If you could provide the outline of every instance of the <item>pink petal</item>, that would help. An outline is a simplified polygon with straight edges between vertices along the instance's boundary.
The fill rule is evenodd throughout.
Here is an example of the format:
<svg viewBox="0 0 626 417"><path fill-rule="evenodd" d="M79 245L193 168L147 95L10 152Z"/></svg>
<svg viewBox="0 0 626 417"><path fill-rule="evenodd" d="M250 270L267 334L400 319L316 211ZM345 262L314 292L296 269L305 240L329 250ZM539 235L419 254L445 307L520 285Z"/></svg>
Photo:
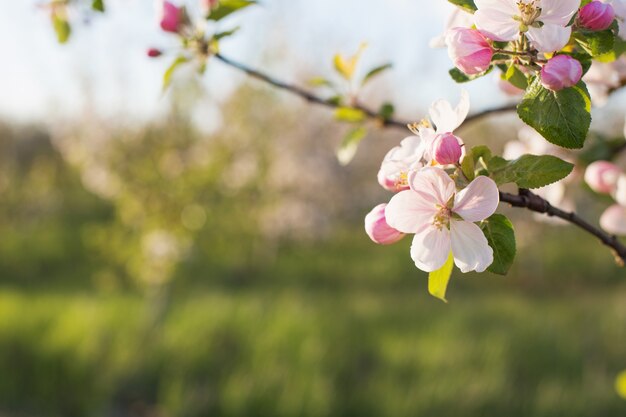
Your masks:
<svg viewBox="0 0 626 417"><path fill-rule="evenodd" d="M388 225L397 230L404 233L418 233L426 227L431 225L437 210L434 202L426 200L419 194L412 190L404 190L392 197L385 210L385 216Z"/></svg>
<svg viewBox="0 0 626 417"><path fill-rule="evenodd" d="M467 221L472 222L482 221L492 215L496 210L499 203L499 192L496 183L490 178L483 176L479 176L474 180L464 189L456 194L453 211Z"/></svg>
<svg viewBox="0 0 626 417"><path fill-rule="evenodd" d="M602 215L600 219L600 224L603 229L609 233L619 235L626 235L626 207L616 204L606 209L606 210Z"/></svg>
<svg viewBox="0 0 626 417"><path fill-rule="evenodd" d="M493 261L493 251L483 233L479 227L473 223L462 221L451 221L451 244L455 265L464 273L471 271L484 272Z"/></svg>
<svg viewBox="0 0 626 417"><path fill-rule="evenodd" d="M425 229L421 232L415 235L411 247L411 256L418 268L426 272L432 272L441 268L448 258L450 251L450 231L446 228L439 229L433 226Z"/></svg>
<svg viewBox="0 0 626 417"><path fill-rule="evenodd" d="M527 33L528 38L536 49L540 52L552 52L561 50L568 42L571 34L571 27L564 27L546 22L543 27L539 28L530 27Z"/></svg>
<svg viewBox="0 0 626 417"><path fill-rule="evenodd" d="M409 178L409 184L412 191L433 207L437 205L445 206L455 192L455 186L454 182L443 169L436 167L427 167L413 173Z"/></svg>

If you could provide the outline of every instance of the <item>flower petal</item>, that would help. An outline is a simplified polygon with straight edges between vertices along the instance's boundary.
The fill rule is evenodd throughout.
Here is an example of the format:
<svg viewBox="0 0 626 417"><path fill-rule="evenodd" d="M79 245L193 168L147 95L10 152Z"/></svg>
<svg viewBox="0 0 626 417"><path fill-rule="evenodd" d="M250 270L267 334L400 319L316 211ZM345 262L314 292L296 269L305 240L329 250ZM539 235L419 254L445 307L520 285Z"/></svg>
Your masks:
<svg viewBox="0 0 626 417"><path fill-rule="evenodd" d="M436 167L427 167L413 173L409 178L409 183L411 190L434 207L437 205L445 206L455 192L455 186L454 182L443 169Z"/></svg>
<svg viewBox="0 0 626 417"><path fill-rule="evenodd" d="M609 233L617 235L626 235L626 207L622 206L618 204L614 204L605 210L600 219L600 224L603 229Z"/></svg>
<svg viewBox="0 0 626 417"><path fill-rule="evenodd" d="M474 21L478 30L490 39L498 41L511 41L517 39L519 35L519 23L512 18L520 12L513 1L501 0L477 0L475 3L478 9L474 14Z"/></svg>
<svg viewBox="0 0 626 417"><path fill-rule="evenodd" d="M540 52L552 52L561 50L568 42L571 34L571 27L564 27L550 23L546 23L540 28L530 27L527 33L528 38L536 49Z"/></svg>
<svg viewBox="0 0 626 417"><path fill-rule="evenodd" d="M419 194L412 190L404 190L393 196L385 209L385 216L388 225L397 230L404 233L417 233L433 223L433 219L437 211L434 201L425 199Z"/></svg>
<svg viewBox="0 0 626 417"><path fill-rule="evenodd" d="M450 231L445 227L440 229L433 226L425 229L421 232L415 235L411 247L411 256L418 268L426 272L432 272L441 268L445 263L449 255L451 246L450 237Z"/></svg>
<svg viewBox="0 0 626 417"><path fill-rule="evenodd" d="M562 27L566 26L570 21L572 17L576 12L581 4L580 0L542 0L541 6L542 8L540 19L545 24L551 24L558 25Z"/></svg>
<svg viewBox="0 0 626 417"><path fill-rule="evenodd" d="M464 189L456 194L453 211L467 221L472 222L482 221L494 213L499 203L499 192L496 183L491 179L485 176L479 176L474 180Z"/></svg>
<svg viewBox="0 0 626 417"><path fill-rule="evenodd" d="M461 97L459 103L455 109L453 109L451 104L445 100L437 100L430 106L429 113L431 118L436 127L437 133L445 133L452 132L461 125L467 116L470 107L469 94L464 89L461 93Z"/></svg>
<svg viewBox="0 0 626 417"><path fill-rule="evenodd" d="M483 233L479 227L473 223L465 221L452 221L450 226L451 228L451 244L455 265L464 273L471 271L483 272L493 263L493 251Z"/></svg>

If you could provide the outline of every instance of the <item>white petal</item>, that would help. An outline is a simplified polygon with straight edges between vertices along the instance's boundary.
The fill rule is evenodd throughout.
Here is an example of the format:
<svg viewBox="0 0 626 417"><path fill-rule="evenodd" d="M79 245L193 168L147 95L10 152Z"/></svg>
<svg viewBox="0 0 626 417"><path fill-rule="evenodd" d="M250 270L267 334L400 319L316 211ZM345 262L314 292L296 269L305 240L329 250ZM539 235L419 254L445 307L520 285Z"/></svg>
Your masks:
<svg viewBox="0 0 626 417"><path fill-rule="evenodd" d="M621 174L617 182L616 189L614 197L617 202L623 206L626 207L626 175L622 174Z"/></svg>
<svg viewBox="0 0 626 417"><path fill-rule="evenodd" d="M467 221L472 222L481 221L492 215L496 210L499 203L499 192L496 183L490 178L483 176L479 176L474 180L464 189L456 194L453 211Z"/></svg>
<svg viewBox="0 0 626 417"><path fill-rule="evenodd" d="M446 261L449 255L451 246L450 243L450 231L446 228L439 229L433 226L426 229L415 235L411 247L411 256L418 268L426 272L432 272L441 268Z"/></svg>
<svg viewBox="0 0 626 417"><path fill-rule="evenodd" d="M464 90L461 93L461 97L459 103L454 110L447 100L438 100L431 105L429 112L431 118L437 129L437 133L443 133L452 132L462 124L468 114L470 105L468 92Z"/></svg>
<svg viewBox="0 0 626 417"><path fill-rule="evenodd" d="M478 10L485 9L493 9L507 15L512 16L519 13L519 10L517 6L516 1L512 0L475 0L475 4Z"/></svg>
<svg viewBox="0 0 626 417"><path fill-rule="evenodd" d="M536 49L540 52L552 52L561 50L568 42L571 34L571 27L564 27L546 22L543 27L539 28L530 27L526 35Z"/></svg>
<svg viewBox="0 0 626 417"><path fill-rule="evenodd" d="M476 26L479 31L489 38L498 41L511 41L517 39L519 34L519 23L512 18L519 12L513 2L504 1L498 2L493 2L476 2L478 9L474 14L474 21ZM479 7L479 3L513 3L515 9L505 10L499 8Z"/></svg>
<svg viewBox="0 0 626 417"><path fill-rule="evenodd" d="M600 224L603 229L609 233L619 235L626 235L626 207L615 204L606 209L606 211L602 215L600 219Z"/></svg>
<svg viewBox="0 0 626 417"><path fill-rule="evenodd" d="M555 24L563 27L567 25L580 6L581 2L580 0L543 0L541 4L542 12L539 20L547 24Z"/></svg>
<svg viewBox="0 0 626 417"><path fill-rule="evenodd" d="M462 221L451 221L451 244L455 265L464 273L471 271L484 272L489 265L493 262L493 251L483 233L479 227L473 223Z"/></svg>
<svg viewBox="0 0 626 417"><path fill-rule="evenodd" d="M409 184L412 191L420 196L431 204L445 206L450 198L455 194L455 186L454 182L443 169L435 167L427 167L413 173L409 178Z"/></svg>
<svg viewBox="0 0 626 417"><path fill-rule="evenodd" d="M436 202L427 200L417 193L411 190L405 190L393 196L385 210L385 215L387 223L395 229L404 233L418 233L426 227L432 224L434 216L437 213Z"/></svg>

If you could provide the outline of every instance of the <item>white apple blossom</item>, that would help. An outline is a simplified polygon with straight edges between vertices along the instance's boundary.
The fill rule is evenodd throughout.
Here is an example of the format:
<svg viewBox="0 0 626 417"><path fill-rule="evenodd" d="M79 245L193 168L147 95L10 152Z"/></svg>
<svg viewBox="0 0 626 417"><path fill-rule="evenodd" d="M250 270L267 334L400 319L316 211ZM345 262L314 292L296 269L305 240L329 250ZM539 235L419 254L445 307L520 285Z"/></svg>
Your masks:
<svg viewBox="0 0 626 417"><path fill-rule="evenodd" d="M424 144L420 136L411 136L402 140L401 144L391 149L384 158L377 176L379 184L387 190L397 192L408 188L408 176L410 172L420 169L425 165L424 160Z"/></svg>
<svg viewBox="0 0 626 417"><path fill-rule="evenodd" d="M465 28L469 28L473 26L473 15L457 7L455 7L454 11L449 15L445 24L445 28L444 33L430 40L429 46L432 48L447 48L446 38L448 31L451 29L460 27Z"/></svg>
<svg viewBox="0 0 626 417"><path fill-rule="evenodd" d="M427 167L412 174L409 180L410 189L396 194L388 204L385 211L386 219L389 225L400 232L415 234L411 248L411 256L418 268L429 273L443 267L451 252L457 267L464 273L471 271L483 272L493 261L493 251L480 228L474 223L486 219L494 213L499 203L499 192L494 181L484 176L479 176L460 192L456 191L455 183L443 169L436 167Z"/></svg>
<svg viewBox="0 0 626 417"><path fill-rule="evenodd" d="M474 15L476 27L486 36L497 41L512 41L519 38L520 33L524 33L534 47L540 52L553 52L561 49L568 43L571 33L571 27L567 26L580 6L580 0L475 0L477 10Z"/></svg>

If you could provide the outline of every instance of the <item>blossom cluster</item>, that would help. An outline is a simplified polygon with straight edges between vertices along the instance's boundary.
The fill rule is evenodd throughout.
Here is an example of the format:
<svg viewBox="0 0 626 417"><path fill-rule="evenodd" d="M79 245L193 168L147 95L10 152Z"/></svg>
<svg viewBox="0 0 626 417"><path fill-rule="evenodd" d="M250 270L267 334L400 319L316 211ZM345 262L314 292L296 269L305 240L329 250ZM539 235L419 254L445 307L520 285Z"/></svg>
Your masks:
<svg viewBox="0 0 626 417"><path fill-rule="evenodd" d="M581 0L475 0L473 14L458 8L448 22L448 29L438 44L447 46L449 55L456 67L468 76L476 76L487 72L494 66L499 66L506 72L508 68L514 67L527 77L537 75L546 89L557 91L574 86L580 81L584 73L577 48L582 47L580 53L589 54L594 58L606 51L589 51L587 36L598 44L604 42L613 45L611 36L599 38L595 33L612 30L616 32L623 28L626 17L626 0L605 1L595 0L581 6ZM621 36L626 38L626 32L620 31ZM519 83L511 82L519 89Z"/></svg>
<svg viewBox="0 0 626 417"><path fill-rule="evenodd" d="M452 255L455 265L463 272L484 272L493 262L493 251L481 229L476 223L485 220L494 213L499 203L499 192L495 182L486 176L480 176L468 183L462 176L459 163L463 157L464 142L453 133L466 118L469 108L469 98L464 92L459 105L455 108L447 101L439 100L430 107L430 119L411 126L414 135L403 140L399 146L390 150L384 158L377 178L382 187L395 193L389 203L376 206L365 218L365 228L372 241L381 244L389 244L397 242L407 234L414 234L410 252L415 265L423 271L432 272L439 270Z"/></svg>

